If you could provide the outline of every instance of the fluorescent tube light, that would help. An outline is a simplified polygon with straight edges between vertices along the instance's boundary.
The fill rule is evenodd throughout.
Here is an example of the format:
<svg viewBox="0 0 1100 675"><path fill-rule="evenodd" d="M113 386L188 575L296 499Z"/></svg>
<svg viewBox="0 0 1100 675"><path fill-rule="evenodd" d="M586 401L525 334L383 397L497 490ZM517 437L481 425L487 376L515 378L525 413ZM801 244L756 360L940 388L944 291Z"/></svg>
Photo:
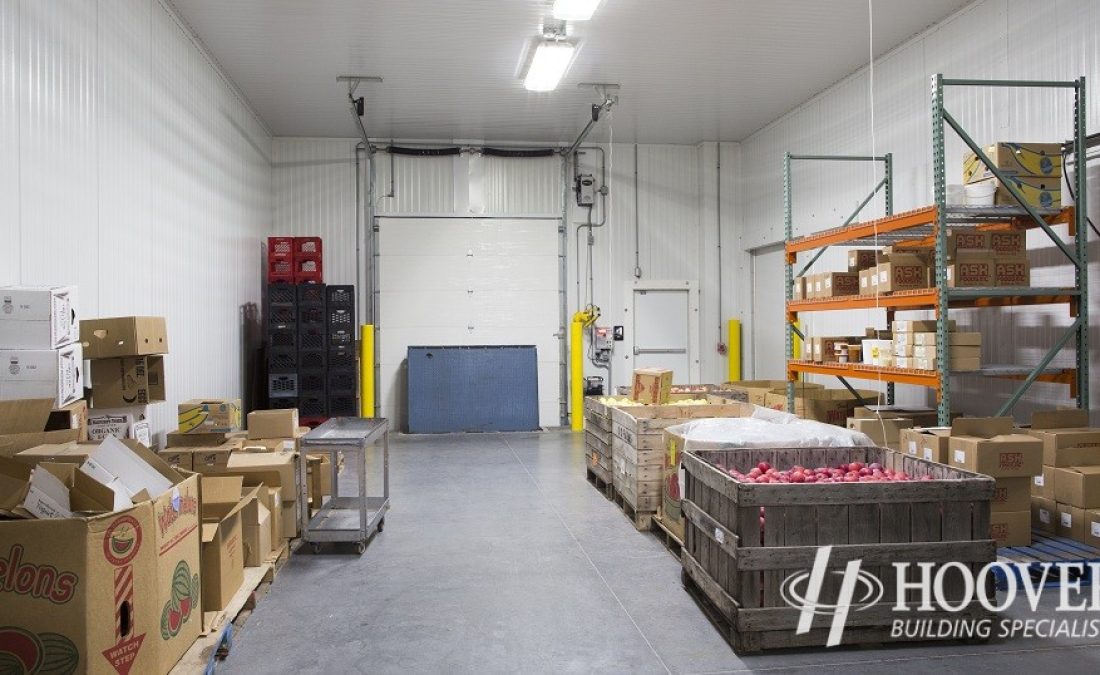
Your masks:
<svg viewBox="0 0 1100 675"><path fill-rule="evenodd" d="M527 90L539 92L552 91L557 87L572 59L576 47L568 42L545 41L539 44L532 59L525 78L524 85Z"/></svg>
<svg viewBox="0 0 1100 675"><path fill-rule="evenodd" d="M595 11L600 4L600 0L555 0L553 8L553 16L558 19L572 21L585 21L591 19Z"/></svg>

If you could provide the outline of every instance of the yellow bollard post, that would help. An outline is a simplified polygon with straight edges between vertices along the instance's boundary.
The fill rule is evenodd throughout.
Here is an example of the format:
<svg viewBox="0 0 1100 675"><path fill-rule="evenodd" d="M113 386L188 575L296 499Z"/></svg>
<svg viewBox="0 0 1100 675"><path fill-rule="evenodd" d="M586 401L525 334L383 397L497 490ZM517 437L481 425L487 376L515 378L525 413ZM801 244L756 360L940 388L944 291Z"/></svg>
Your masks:
<svg viewBox="0 0 1100 675"><path fill-rule="evenodd" d="M742 379L741 374L741 321L732 318L728 323L727 353L728 361L728 381L734 382Z"/></svg>
<svg viewBox="0 0 1100 675"><path fill-rule="evenodd" d="M797 332L792 332L792 352L790 356L791 359L798 360L803 359L803 349L802 338L800 338ZM795 328L801 330L801 321L797 321L793 324ZM801 380L803 375L799 374L797 379Z"/></svg>
<svg viewBox="0 0 1100 675"><path fill-rule="evenodd" d="M583 411L584 401L583 366L584 358L583 335L584 321L582 312L578 312L574 316L571 323L570 336L570 355L571 361L570 380L569 384L571 397L570 416L571 430L577 432L583 431Z"/></svg>
<svg viewBox="0 0 1100 675"><path fill-rule="evenodd" d="M366 418L373 418L375 405L375 383L374 379L375 367L375 345L374 327L370 324L365 324L361 326L360 355L360 416Z"/></svg>

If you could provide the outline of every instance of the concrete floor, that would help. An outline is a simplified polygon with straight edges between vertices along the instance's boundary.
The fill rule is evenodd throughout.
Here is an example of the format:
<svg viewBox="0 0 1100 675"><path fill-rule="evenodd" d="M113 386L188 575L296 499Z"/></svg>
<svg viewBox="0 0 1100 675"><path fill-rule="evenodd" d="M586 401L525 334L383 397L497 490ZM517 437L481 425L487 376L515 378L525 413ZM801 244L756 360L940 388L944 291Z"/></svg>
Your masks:
<svg viewBox="0 0 1100 675"><path fill-rule="evenodd" d="M583 440L565 431L543 433L445 436L394 436L391 445L391 487L393 504L384 529L360 558L344 549L315 555L305 551L293 556L237 637L231 653L219 670L225 673L497 673L586 672L703 673L832 669L838 672L951 673L1100 672L1100 639L1017 640L983 645L917 646L877 649L793 650L743 658L736 656L681 587L679 564L652 534L637 532L619 510L585 481ZM1026 610L1011 613L1022 618L1053 617L1051 608L1033 616ZM1078 616L1100 620L1100 612Z"/></svg>

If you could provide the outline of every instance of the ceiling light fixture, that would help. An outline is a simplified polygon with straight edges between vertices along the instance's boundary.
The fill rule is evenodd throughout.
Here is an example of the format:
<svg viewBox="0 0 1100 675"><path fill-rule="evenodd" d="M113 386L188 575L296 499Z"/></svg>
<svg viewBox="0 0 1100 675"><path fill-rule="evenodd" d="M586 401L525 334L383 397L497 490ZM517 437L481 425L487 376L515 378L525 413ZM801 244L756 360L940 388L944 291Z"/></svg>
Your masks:
<svg viewBox="0 0 1100 675"><path fill-rule="evenodd" d="M564 75L572 60L576 48L574 44L561 40L546 40L539 43L532 58L524 80L524 85L527 90L537 92L547 92L555 89Z"/></svg>
<svg viewBox="0 0 1100 675"><path fill-rule="evenodd" d="M555 0L553 7L553 16L558 19L572 21L585 21L590 20L602 0Z"/></svg>

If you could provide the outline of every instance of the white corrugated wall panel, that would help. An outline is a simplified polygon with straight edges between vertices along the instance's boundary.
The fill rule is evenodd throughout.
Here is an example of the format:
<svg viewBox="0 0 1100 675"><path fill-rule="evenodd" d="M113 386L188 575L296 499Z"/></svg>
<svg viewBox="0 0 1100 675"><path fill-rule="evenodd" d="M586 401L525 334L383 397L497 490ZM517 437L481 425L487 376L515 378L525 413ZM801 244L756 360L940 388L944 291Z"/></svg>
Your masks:
<svg viewBox="0 0 1100 675"><path fill-rule="evenodd" d="M539 216L560 217L562 202L561 178L562 158L556 155L548 158L505 158L484 156L470 159L481 164L483 175L485 215L520 216Z"/></svg>
<svg viewBox="0 0 1100 675"><path fill-rule="evenodd" d="M1100 6L1087 0L1036 3L1025 0L983 0L924 32L874 64L874 150L894 153L895 211L925 206L932 200L930 77L938 71L955 78L1020 79L1073 79L1084 74L1094 90L1100 73ZM741 218L741 237L747 249L782 240L782 153L867 154L872 148L868 69L863 69L751 136L742 144L745 196ZM1072 95L1067 91L954 88L947 90L945 106L977 142L1000 140L1064 140L1071 136ZM986 337L985 362L1034 364L1070 322L1064 307L956 313L962 325L982 330ZM796 234L837 225L874 184L866 167L820 166L798 167L794 175L794 206ZM955 407L970 413L992 413L1011 390L1014 383L970 377L956 379ZM1029 234L1034 283L1064 284L1072 281L1071 268L1041 232ZM1033 387L1016 413L1025 421L1033 409L1071 403L1066 388L1041 383ZM882 315L856 313L811 319L822 332L857 328L884 321ZM946 155L949 182L959 183L964 144L949 131ZM1088 118L1100 115L1100 98L1089 96ZM924 400L926 391L904 388L908 400ZM1093 338L1091 369L1100 367L1100 356ZM1095 222L1100 209L1095 197L1088 209ZM1064 352L1056 363L1071 365L1070 352ZM774 326L774 339L782 339L782 325ZM1096 261L1099 252L1093 244L1089 259ZM1091 263L1091 276L1100 273L1100 265ZM1096 400L1100 387L1092 384L1091 397ZM1089 181L1095 186L1100 174L1093 174ZM782 269L775 271L776 282L782 279ZM1092 315L1093 334L1099 321Z"/></svg>
<svg viewBox="0 0 1100 675"><path fill-rule="evenodd" d="M0 2L0 144L0 218L3 222L2 283L78 285L82 315L154 314L168 317L170 353L166 360L168 403L153 407L155 431L173 428L175 402L198 396L242 396L242 366L245 360L243 310L260 298L260 244L270 229L270 134L160 0L102 0L98 2Z"/></svg>
<svg viewBox="0 0 1100 675"><path fill-rule="evenodd" d="M460 162L465 171L466 156L420 157L388 154L379 152L374 155L376 215L456 215L456 167ZM459 184L465 187L466 181L462 180Z"/></svg>

